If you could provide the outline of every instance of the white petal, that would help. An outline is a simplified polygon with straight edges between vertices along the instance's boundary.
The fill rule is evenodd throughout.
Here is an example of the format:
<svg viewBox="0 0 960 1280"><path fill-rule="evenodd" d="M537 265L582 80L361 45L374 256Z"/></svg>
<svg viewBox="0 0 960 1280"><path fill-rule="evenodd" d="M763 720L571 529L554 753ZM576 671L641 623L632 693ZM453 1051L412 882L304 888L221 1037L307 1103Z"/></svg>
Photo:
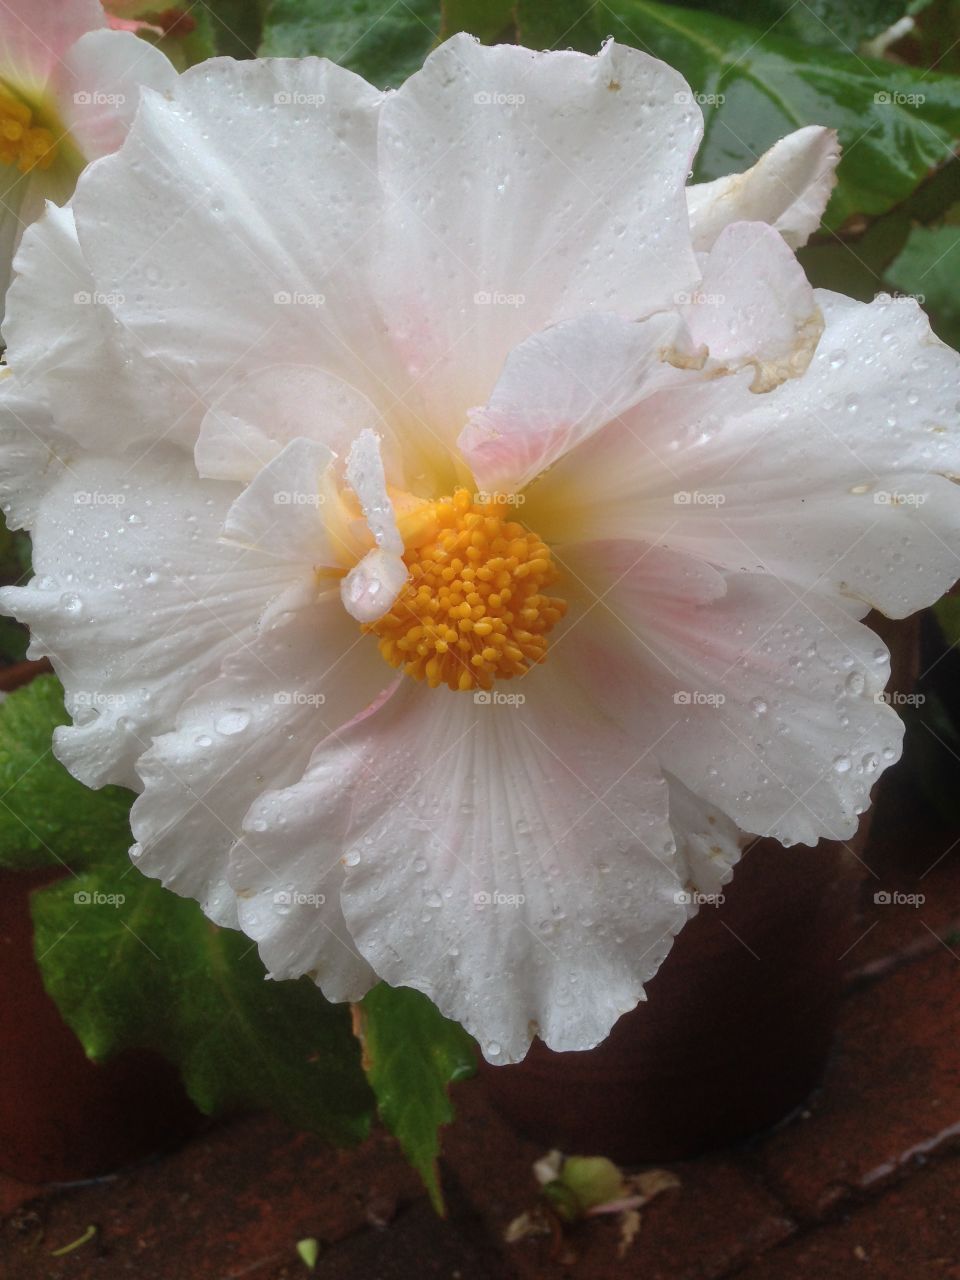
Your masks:
<svg viewBox="0 0 960 1280"><path fill-rule="evenodd" d="M368 553L350 571L341 582L341 596L344 607L351 616L360 622L367 624L375 622L389 610L409 578L409 571L402 557L396 554L377 548Z"/></svg>
<svg viewBox="0 0 960 1280"><path fill-rule="evenodd" d="M328 470L335 456L326 445L311 440L295 439L285 446L256 476L230 507L224 525L225 536L233 542L299 566L305 576L310 576L316 566L337 566L342 562L344 551L330 535L323 514L325 503L336 501L336 491L331 485Z"/></svg>
<svg viewBox="0 0 960 1280"><path fill-rule="evenodd" d="M399 532L393 507L387 491L387 486L379 439L373 431L368 429L361 432L351 446L346 465L346 478L358 499L377 546L386 552L395 555L402 554L404 544Z"/></svg>
<svg viewBox="0 0 960 1280"><path fill-rule="evenodd" d="M726 225L738 221L764 221L778 230L793 249L802 246L818 227L836 180L835 169L839 159L839 146L836 131L819 126L807 126L779 140L747 171L688 188L687 196L694 247L699 250L708 250Z"/></svg>
<svg viewBox="0 0 960 1280"><path fill-rule="evenodd" d="M369 637L362 637L341 609L337 593L329 592L319 599L309 583L287 593L286 607L262 633L248 637L224 661L222 674L198 690L180 710L176 729L158 738L137 764L144 787L130 814L140 868L179 894L198 898L206 912L221 923L237 923L234 895L227 883L227 861L249 807L264 790L284 786L299 777L315 745L366 705L391 676Z"/></svg>
<svg viewBox="0 0 960 1280"><path fill-rule="evenodd" d="M695 344L706 344L712 361L733 369L749 364L756 370L750 390L765 392L789 377L796 377L806 369L824 327L811 287L793 253L774 229L763 223L737 222L724 227L704 260L703 277L691 303L681 309Z"/></svg>
<svg viewBox="0 0 960 1280"><path fill-rule="evenodd" d="M750 838L740 831L721 809L709 804L674 777L667 774L670 803L670 823L678 846L677 855L678 863L684 868L686 881L698 894L715 895L733 878L733 869ZM698 904L695 898L688 905L694 910Z"/></svg>
<svg viewBox="0 0 960 1280"><path fill-rule="evenodd" d="M562 493L566 502L555 512L547 501L537 512L537 531L548 540L562 541L570 528L594 538L628 537L665 544L730 569L767 572L802 592L834 593L862 616L872 607L899 618L935 601L960 575L960 489L951 477L960 476L960 429L955 406L960 374L960 357L933 337L925 316L912 300L878 300L869 305L817 291L827 327L807 372L760 396L748 390L746 374L672 389L645 401L558 464L544 481L544 497Z"/></svg>
<svg viewBox="0 0 960 1280"><path fill-rule="evenodd" d="M148 87L160 92L171 92L178 76L171 63L160 50L131 32L99 30L84 34L66 51L58 79L60 112L68 130L88 161L115 151L123 142L138 107L141 87Z"/></svg>
<svg viewBox="0 0 960 1280"><path fill-rule="evenodd" d="M403 679L391 699L319 747L302 781L276 797L265 834L248 836L251 850L275 865L285 813L303 813L304 847L290 857L324 866L334 850L342 850L346 869L342 906L353 939L381 978L424 991L477 1037L487 1057L501 1063L522 1057L535 1033L556 1049L589 1048L603 1038L619 1015L635 1005L686 915L667 819L667 788L631 740L598 714L576 691L544 679L518 680L512 703L432 690Z"/></svg>
<svg viewBox="0 0 960 1280"><path fill-rule="evenodd" d="M710 602L667 600L647 592L643 559L631 570L628 563L642 548L604 544L567 550L577 581L589 584L593 607L580 626L570 628L555 643L552 660L575 666L603 709L644 734L660 764L700 798L725 812L742 830L775 837L786 844L851 837L880 772L898 758L903 725L881 696L889 674L889 655L877 636L833 602L809 592L803 600L773 579L759 574L727 576L727 594Z"/></svg>
<svg viewBox="0 0 960 1280"><path fill-rule="evenodd" d="M56 754L79 779L95 787L111 781L137 787L133 763L155 734L171 727L178 706L198 684L214 675L224 654L244 643L266 603L285 583L265 558L220 542L219 533L232 490L218 483L197 481L188 457L156 449L138 466L103 458L82 460L63 472L42 500L32 530L36 576L25 588L6 588L1 606L31 626L34 655L49 654L65 686L67 706L77 723L56 731Z"/></svg>
<svg viewBox="0 0 960 1280"><path fill-rule="evenodd" d="M146 441L188 442L192 448L202 408L188 388L162 365L146 356L138 344L118 326L111 308L122 295L99 292L79 246L72 210L48 204L43 217L26 231L16 259L16 274L8 295L4 335L8 344L7 360L23 388L47 404L59 431L71 434L80 449L117 455ZM109 411L105 411L105 394L109 395Z"/></svg>
<svg viewBox="0 0 960 1280"><path fill-rule="evenodd" d="M328 999L358 1001L377 980L372 967L358 954L343 917L340 899L344 876L341 850L334 831L325 828L323 841L318 839L316 791L295 785L282 790L266 792L253 803L244 822L244 834L230 853L228 876L236 892L240 927L259 944L259 951L271 977L279 979L309 974L321 987Z"/></svg>
<svg viewBox="0 0 960 1280"><path fill-rule="evenodd" d="M684 379L678 368L693 361L693 349L682 321L674 314L661 314L636 323L611 315L595 315L559 324L526 340L512 352L486 406L473 412L457 443L482 490L516 492L599 429L665 385Z"/></svg>
<svg viewBox="0 0 960 1280"><path fill-rule="evenodd" d="M389 358L365 278L381 197L376 172L376 124L381 95L354 74L317 58L297 60L208 61L185 72L177 81L173 102L146 92L124 148L85 171L74 199L78 230L100 290L124 295L115 312L143 348L164 360L195 390L212 401L236 376L236 370L281 362L320 365L362 389L386 376Z"/></svg>
<svg viewBox="0 0 960 1280"><path fill-rule="evenodd" d="M364 395L341 380L315 367L283 364L257 370L230 386L205 415L194 455L200 475L247 483L292 440L301 436L325 444L337 454L345 456L353 440L366 427L381 426L379 412Z"/></svg>
<svg viewBox="0 0 960 1280"><path fill-rule="evenodd" d="M341 582L341 595L345 608L356 620L371 624L386 613L406 583L410 573L402 558L404 547L388 492L378 437L371 430L364 430L354 442L347 459L346 479L355 492L376 545L350 572Z"/></svg>
<svg viewBox="0 0 960 1280"><path fill-rule="evenodd" d="M86 32L105 26L105 16L99 0L20 0L4 0L2 24L0 28L0 77L12 84L28 86L35 91L43 87L50 76L57 74L63 56L72 44Z"/></svg>
<svg viewBox="0 0 960 1280"><path fill-rule="evenodd" d="M22 393L17 379L8 372L0 382L0 506L8 528L21 528L33 525L41 497L58 479L64 466L64 458L70 455L72 443L56 431L46 408L33 397Z"/></svg>
<svg viewBox="0 0 960 1280"><path fill-rule="evenodd" d="M383 103L380 164L388 203L380 271L391 331L418 383L420 413L439 435L458 429L467 410L485 400L509 349L545 324L596 309L646 316L670 302L678 289L690 288L697 274L689 243L683 186L703 127L700 112L683 79L669 67L636 50L609 43L594 58L572 52L534 52L515 46L485 47L460 34L433 51L424 67Z"/></svg>

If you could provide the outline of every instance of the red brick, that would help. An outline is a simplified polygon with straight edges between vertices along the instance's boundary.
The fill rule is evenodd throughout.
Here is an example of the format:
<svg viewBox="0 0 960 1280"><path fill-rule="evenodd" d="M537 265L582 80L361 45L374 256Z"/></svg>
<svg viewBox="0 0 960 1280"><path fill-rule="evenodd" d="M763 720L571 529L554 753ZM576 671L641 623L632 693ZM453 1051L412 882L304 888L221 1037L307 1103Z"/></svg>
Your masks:
<svg viewBox="0 0 960 1280"><path fill-rule="evenodd" d="M933 955L911 962L879 982L856 991L845 1003L836 1050L821 1090L804 1114L769 1138L758 1153L769 1182L801 1218L814 1218L829 1210L850 1191L873 1187L920 1157L957 1141L960 1127L960 956L940 944Z"/></svg>
<svg viewBox="0 0 960 1280"><path fill-rule="evenodd" d="M738 1275L738 1280L852 1280L960 1280L960 1160L939 1161L888 1192L880 1199L857 1207L840 1221L817 1228L775 1250Z"/></svg>
<svg viewBox="0 0 960 1280"><path fill-rule="evenodd" d="M109 1179L52 1193L28 1206L38 1215L37 1229L24 1229L15 1219L5 1222L0 1239L4 1280L101 1280L137 1275L149 1280L223 1280L235 1276L265 1278L291 1262L298 1277L307 1274L295 1254L297 1240L311 1236L331 1246L357 1232L370 1230L369 1217L399 1215L424 1197L420 1183L391 1139L379 1132L356 1150L334 1150L310 1135L293 1133L269 1116L249 1116L210 1130L174 1154ZM50 1252L80 1237L90 1223L98 1227L98 1239L56 1260Z"/></svg>
<svg viewBox="0 0 960 1280"><path fill-rule="evenodd" d="M618 1256L619 1228L616 1219L594 1218L577 1226L565 1240L559 1262L547 1238L534 1238L504 1247L511 1273L525 1280L538 1280L547 1274L558 1280L620 1280L642 1274L645 1280L713 1280L789 1235L794 1227L779 1205L737 1160L720 1156L670 1165L682 1186L662 1194L642 1211L642 1229L623 1260ZM457 1094L458 1120L445 1141L445 1162L491 1236L501 1241L509 1221L537 1204L538 1190L531 1163L545 1152L512 1134L486 1102L478 1080L460 1086Z"/></svg>

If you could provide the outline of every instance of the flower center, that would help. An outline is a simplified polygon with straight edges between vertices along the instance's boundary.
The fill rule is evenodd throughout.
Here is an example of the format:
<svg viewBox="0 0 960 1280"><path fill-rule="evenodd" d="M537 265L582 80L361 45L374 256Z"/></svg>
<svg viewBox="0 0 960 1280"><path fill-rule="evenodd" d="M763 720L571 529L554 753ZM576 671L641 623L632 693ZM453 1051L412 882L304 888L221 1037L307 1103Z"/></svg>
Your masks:
<svg viewBox="0 0 960 1280"><path fill-rule="evenodd" d="M389 611L376 622L364 628L379 636L379 649L386 661L434 687L444 683L453 690L490 689L494 681L525 674L531 665L544 661L548 633L566 612L566 602L545 592L560 577L549 549L538 536L510 517L506 500L498 497L475 503L466 489L459 489L451 496L425 506L399 521L406 549L403 557L411 576Z"/></svg>
<svg viewBox="0 0 960 1280"><path fill-rule="evenodd" d="M0 87L0 161L6 164L15 164L22 174L36 168L45 170L49 168L56 156L56 144L52 133L47 128L33 124L33 112L26 104L11 94L7 89Z"/></svg>

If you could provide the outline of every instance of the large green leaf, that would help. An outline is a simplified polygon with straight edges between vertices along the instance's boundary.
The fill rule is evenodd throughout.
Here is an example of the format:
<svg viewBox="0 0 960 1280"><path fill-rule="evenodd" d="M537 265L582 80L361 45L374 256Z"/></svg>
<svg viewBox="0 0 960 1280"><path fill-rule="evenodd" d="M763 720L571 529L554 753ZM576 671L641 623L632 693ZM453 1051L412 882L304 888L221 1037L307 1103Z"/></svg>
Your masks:
<svg viewBox="0 0 960 1280"><path fill-rule="evenodd" d="M443 0L441 7L442 16L440 39L445 39L458 32L465 31L477 36L483 42L489 44L512 41L515 35L515 0Z"/></svg>
<svg viewBox="0 0 960 1280"><path fill-rule="evenodd" d="M117 786L93 792L69 775L52 754L51 740L54 727L67 721L60 684L54 676L42 676L10 695L0 707L0 867L21 869L64 868L76 872L102 853L104 847L125 849L130 843L128 814L132 796Z"/></svg>
<svg viewBox="0 0 960 1280"><path fill-rule="evenodd" d="M440 1126L453 1120L453 1111L447 1091L449 1084L474 1073L476 1047L470 1036L457 1024L444 1018L427 997L414 990L378 984L358 1006L358 1032L364 1045L364 1066L382 1118L424 1180L437 1211L443 1212L437 1169Z"/></svg>
<svg viewBox="0 0 960 1280"><path fill-rule="evenodd" d="M205 1112L214 1113L249 1107L270 1107L290 1122L341 1142L357 1141L367 1133L374 1102L363 1075L347 1007L330 1005L310 980L268 982L254 944L241 934L211 925L194 902L180 898L140 874L120 849L96 866L33 894L36 951L48 991L92 1058L101 1060L129 1047L154 1047L178 1066L191 1099Z"/></svg>
<svg viewBox="0 0 960 1280"><path fill-rule="evenodd" d="M436 39L439 26L439 0L398 0L392 4L379 3L374 0L270 0L265 14L260 55L294 57L312 54L325 56L357 72L379 87L391 87L400 83L420 66Z"/></svg>
<svg viewBox="0 0 960 1280"><path fill-rule="evenodd" d="M802 0L753 0L746 10L741 0L712 0L700 5L688 4L688 0L678 0L685 7L705 8L735 19L748 12L750 20L766 30L773 29L781 36L790 36L811 44L832 47L839 50L854 51L864 42L882 33L907 12L907 0Z"/></svg>
<svg viewBox="0 0 960 1280"><path fill-rule="evenodd" d="M595 53L600 46L601 38L597 5L591 0L587 3L582 0L517 0L516 7L517 36L519 43L534 49L556 48L563 49L571 48L588 53Z"/></svg>
<svg viewBox="0 0 960 1280"><path fill-rule="evenodd" d="M806 124L835 126L845 147L838 183L827 214L828 226L840 226L852 213L879 215L905 199L932 168L948 159L960 131L960 83L953 77L924 73L908 67L819 48L717 15L659 4L651 0L600 0L598 9L600 29L619 40L647 50L678 68L705 103L705 139L696 161L697 180L711 179L747 167L783 134Z"/></svg>
<svg viewBox="0 0 960 1280"><path fill-rule="evenodd" d="M888 269L887 277L892 286L901 291L919 297L930 316L934 330L942 340L960 350L960 224L948 221L937 228L917 227L912 229L903 250Z"/></svg>

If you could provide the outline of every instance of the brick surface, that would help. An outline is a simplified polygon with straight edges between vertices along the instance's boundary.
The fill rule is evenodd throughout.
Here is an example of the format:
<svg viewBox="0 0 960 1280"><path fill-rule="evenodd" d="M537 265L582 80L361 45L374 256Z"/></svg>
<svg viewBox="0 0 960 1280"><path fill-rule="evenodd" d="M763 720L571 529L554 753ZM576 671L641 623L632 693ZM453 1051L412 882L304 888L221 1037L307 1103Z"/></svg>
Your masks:
<svg viewBox="0 0 960 1280"><path fill-rule="evenodd" d="M353 1151L333 1150L311 1136L291 1132L268 1116L242 1118L197 1137L180 1151L113 1178L50 1193L6 1221L0 1235L4 1280L88 1280L139 1275L145 1280L231 1280L235 1277L270 1276L288 1262L306 1274L296 1259L296 1242L314 1236L327 1248L357 1233L375 1229L370 1223L400 1221L408 1208L425 1198L421 1186L392 1140L380 1133ZM97 1239L58 1259L51 1252L79 1238L90 1224L98 1228Z"/></svg>
<svg viewBox="0 0 960 1280"><path fill-rule="evenodd" d="M738 1275L738 1280L904 1280L960 1280L960 1161L953 1159L938 1163L920 1172L904 1184L888 1191L881 1199L857 1207L845 1217L778 1248Z"/></svg>
<svg viewBox="0 0 960 1280"><path fill-rule="evenodd" d="M881 981L854 992L845 1004L836 1048L822 1089L803 1116L770 1137L758 1155L767 1178L801 1219L815 1218L834 1208L850 1191L871 1188L904 1169L911 1162L960 1140L960 955L941 943L933 954L905 965Z"/></svg>
<svg viewBox="0 0 960 1280"><path fill-rule="evenodd" d="M619 1225L613 1219L592 1219L577 1226L558 1251L548 1238L534 1238L504 1247L505 1258L513 1275L531 1280L550 1273L560 1280L613 1280L640 1272L646 1280L713 1280L789 1235L795 1227L776 1200L761 1186L744 1161L721 1156L669 1165L681 1187L664 1193L643 1210L641 1231L622 1260L619 1255ZM531 1164L544 1150L511 1134L486 1102L480 1079L460 1085L456 1097L458 1118L445 1141L445 1158L492 1238L502 1242L505 1228L519 1213L534 1208L538 1194Z"/></svg>

